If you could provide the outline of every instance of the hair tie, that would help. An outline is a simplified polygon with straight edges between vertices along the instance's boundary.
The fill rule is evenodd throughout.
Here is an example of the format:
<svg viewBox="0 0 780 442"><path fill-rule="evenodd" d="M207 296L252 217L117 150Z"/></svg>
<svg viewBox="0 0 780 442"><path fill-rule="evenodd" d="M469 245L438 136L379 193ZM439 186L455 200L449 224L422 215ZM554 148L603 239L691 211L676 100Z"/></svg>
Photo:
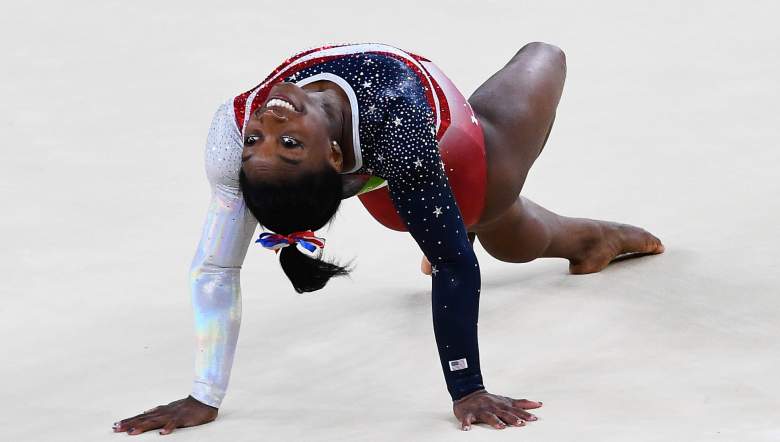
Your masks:
<svg viewBox="0 0 780 442"><path fill-rule="evenodd" d="M320 257L325 244L325 238L320 238L315 236L313 231L304 231L294 232L288 235L284 235L268 232L263 232L255 242L260 244L265 248L278 253L281 249L290 245L295 244L299 251L315 259Z"/></svg>

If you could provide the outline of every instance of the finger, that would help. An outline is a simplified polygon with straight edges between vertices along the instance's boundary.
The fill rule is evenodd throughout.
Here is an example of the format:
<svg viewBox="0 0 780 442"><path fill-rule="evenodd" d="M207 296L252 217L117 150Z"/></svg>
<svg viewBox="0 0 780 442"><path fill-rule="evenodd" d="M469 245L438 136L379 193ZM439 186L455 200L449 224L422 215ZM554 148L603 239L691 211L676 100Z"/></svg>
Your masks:
<svg viewBox="0 0 780 442"><path fill-rule="evenodd" d="M503 410L500 410L493 413L499 417L502 421L508 425L513 426L525 426L525 421L521 418L512 412Z"/></svg>
<svg viewBox="0 0 780 442"><path fill-rule="evenodd" d="M537 416L522 409L518 408L514 408L505 411L509 411L514 414L526 421L534 421L539 420Z"/></svg>
<svg viewBox="0 0 780 442"><path fill-rule="evenodd" d="M129 418L124 419L121 421L119 422L124 422L140 418L146 415L147 413L148 412L144 412L137 415L133 416Z"/></svg>
<svg viewBox="0 0 780 442"><path fill-rule="evenodd" d="M512 406L516 408L527 409L531 409L540 408L543 404L542 402L532 401L525 399L520 399L518 400L512 399Z"/></svg>
<svg viewBox="0 0 780 442"><path fill-rule="evenodd" d="M141 418L135 417L137 418L132 418L124 419L114 423L114 424L113 428L115 432L123 432L127 430L131 425L133 423L140 422Z"/></svg>
<svg viewBox="0 0 780 442"><path fill-rule="evenodd" d="M169 434L174 431L174 429L178 427L177 419L176 418L172 418L172 419L168 421L159 433L159 434L164 435Z"/></svg>
<svg viewBox="0 0 780 442"><path fill-rule="evenodd" d="M143 432L162 427L164 421L161 417L157 417L140 422L132 427L128 428L128 435L135 435L143 433Z"/></svg>
<svg viewBox="0 0 780 442"><path fill-rule="evenodd" d="M151 409L144 411L144 413L148 413L159 409L159 408L163 406L164 405L159 405Z"/></svg>
<svg viewBox="0 0 780 442"><path fill-rule="evenodd" d="M461 429L465 431L469 431L471 428L471 424L475 422L476 422L476 418L474 414L470 413L467 413L461 421Z"/></svg>
<svg viewBox="0 0 780 442"><path fill-rule="evenodd" d="M490 412L482 412L479 416L480 421L490 425L497 429L504 429L506 426L506 424L494 414Z"/></svg>
<svg viewBox="0 0 780 442"><path fill-rule="evenodd" d="M159 417L161 415L158 413L150 413L146 414L142 414L135 417L122 420L115 423L113 428L115 432L123 432L130 428L139 424L147 420Z"/></svg>

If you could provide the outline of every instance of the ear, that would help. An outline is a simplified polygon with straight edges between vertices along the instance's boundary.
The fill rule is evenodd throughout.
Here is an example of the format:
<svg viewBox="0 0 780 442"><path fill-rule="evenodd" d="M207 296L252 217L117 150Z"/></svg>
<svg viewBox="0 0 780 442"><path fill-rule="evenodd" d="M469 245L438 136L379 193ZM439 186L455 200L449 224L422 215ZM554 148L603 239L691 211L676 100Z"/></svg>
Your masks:
<svg viewBox="0 0 780 442"><path fill-rule="evenodd" d="M334 140L330 142L328 158L329 163L333 166L336 171L341 172L343 169L343 154L340 145Z"/></svg>

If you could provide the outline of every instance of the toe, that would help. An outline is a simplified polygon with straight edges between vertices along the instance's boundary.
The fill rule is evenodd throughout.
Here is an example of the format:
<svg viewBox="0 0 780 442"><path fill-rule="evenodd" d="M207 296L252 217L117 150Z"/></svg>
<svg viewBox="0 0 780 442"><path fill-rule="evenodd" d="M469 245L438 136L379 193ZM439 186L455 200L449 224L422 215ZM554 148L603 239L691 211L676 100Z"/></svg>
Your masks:
<svg viewBox="0 0 780 442"><path fill-rule="evenodd" d="M592 261L586 261L584 262L574 263L570 263L569 270L571 274L579 274L577 275L595 273L601 270L604 266L597 265Z"/></svg>
<svg viewBox="0 0 780 442"><path fill-rule="evenodd" d="M655 253L662 253L665 251L665 247L659 238L651 234L651 236L653 239L653 243L652 252Z"/></svg>

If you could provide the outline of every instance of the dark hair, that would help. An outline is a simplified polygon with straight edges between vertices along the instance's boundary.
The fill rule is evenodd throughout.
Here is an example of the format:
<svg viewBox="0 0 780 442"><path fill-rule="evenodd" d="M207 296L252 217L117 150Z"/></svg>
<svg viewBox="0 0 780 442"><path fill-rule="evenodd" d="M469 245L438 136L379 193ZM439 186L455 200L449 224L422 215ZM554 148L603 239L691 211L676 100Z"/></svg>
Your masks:
<svg viewBox="0 0 780 442"><path fill-rule="evenodd" d="M261 225L278 234L287 235L294 232L309 230L316 231L329 222L338 209L342 196L342 179L335 169L326 166L324 170L273 183L260 181L251 182L241 169L239 176L239 183L247 207ZM296 247L292 245L281 249L280 254L280 265L298 293L312 292L323 288L331 277L348 275L350 269L336 263L313 258L304 254Z"/></svg>

